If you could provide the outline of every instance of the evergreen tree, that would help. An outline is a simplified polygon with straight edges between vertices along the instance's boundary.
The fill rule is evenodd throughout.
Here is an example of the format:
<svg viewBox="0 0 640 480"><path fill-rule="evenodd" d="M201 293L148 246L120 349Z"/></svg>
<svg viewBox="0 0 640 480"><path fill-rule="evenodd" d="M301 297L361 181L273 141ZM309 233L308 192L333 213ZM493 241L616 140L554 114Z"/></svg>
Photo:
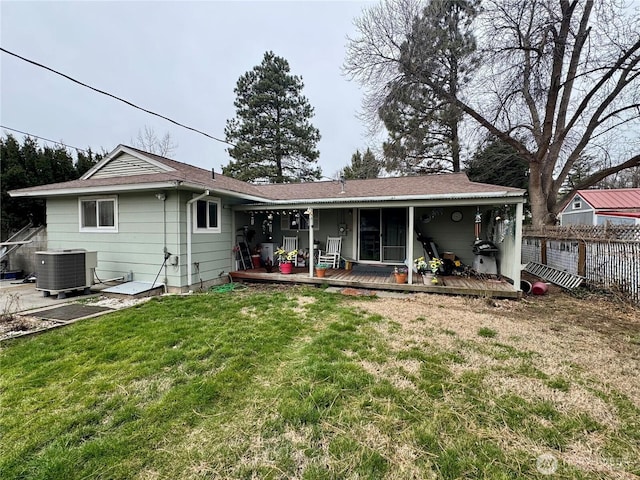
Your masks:
<svg viewBox="0 0 640 480"><path fill-rule="evenodd" d="M81 174L74 164L72 155L63 147L40 147L35 138L25 137L22 145L11 135L7 135L0 139L0 174L1 226L0 237L4 240L31 221L35 225L45 224L46 218L45 202L41 199L21 198L11 198L7 191L34 186L67 181L77 179Z"/></svg>
<svg viewBox="0 0 640 480"><path fill-rule="evenodd" d="M381 169L381 165L369 148L368 147L363 156L358 149L352 156L351 161L351 165L347 166L343 169L343 175L345 179L366 179L377 178Z"/></svg>
<svg viewBox="0 0 640 480"><path fill-rule="evenodd" d="M472 181L525 189L528 188L528 181L529 163L511 146L497 139L492 138L485 147L477 151L471 159L466 164L466 172L468 177Z"/></svg>
<svg viewBox="0 0 640 480"><path fill-rule="evenodd" d="M290 67L286 59L266 51L262 63L240 77L234 90L235 94L236 117L227 121L225 130L226 140L234 146L227 150L233 159L223 170L224 174L241 180L275 183L288 183L314 180L320 177L321 172L317 164L319 154L316 145L320 138L319 131L310 122L314 112L307 99L302 95L303 83L301 78L290 73Z"/></svg>
<svg viewBox="0 0 640 480"><path fill-rule="evenodd" d="M94 154L91 148L87 148L86 153L78 151L77 155L76 168L78 178L82 176L107 155L103 152L102 154Z"/></svg>
<svg viewBox="0 0 640 480"><path fill-rule="evenodd" d="M479 11L479 0L429 0L424 7L416 11L423 3L413 1L393 0L370 8L356 24L361 36L349 44L345 70L368 86L365 108L371 110L374 106L390 137L383 146L387 170L409 175L447 171L459 171L461 163L460 129L463 118L463 111L450 100L448 96L455 96L467 84L478 65L475 39L470 28ZM437 79L438 85L447 95L433 88L422 80L425 74Z"/></svg>

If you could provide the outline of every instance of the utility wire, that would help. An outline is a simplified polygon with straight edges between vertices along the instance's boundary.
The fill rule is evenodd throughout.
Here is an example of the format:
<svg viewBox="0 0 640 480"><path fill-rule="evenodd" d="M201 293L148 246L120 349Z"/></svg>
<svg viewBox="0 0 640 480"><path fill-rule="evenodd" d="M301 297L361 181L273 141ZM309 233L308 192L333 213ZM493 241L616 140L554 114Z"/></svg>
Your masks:
<svg viewBox="0 0 640 480"><path fill-rule="evenodd" d="M137 109L166 120L176 125L200 134L213 140L233 146L236 146L234 144L213 136L207 133L192 127L183 124L163 115L157 113L141 107L117 96L89 85L47 66L19 55L4 48L0 47L0 51L6 53L31 64L49 71L96 92L110 97Z"/></svg>
<svg viewBox="0 0 640 480"><path fill-rule="evenodd" d="M44 137L39 136L26 132L1 125L0 124L0 128L22 134L52 143L63 146L63 147L68 148L74 149L77 151L81 151L87 153L89 152L85 149L84 149L65 144L61 142L52 140Z"/></svg>

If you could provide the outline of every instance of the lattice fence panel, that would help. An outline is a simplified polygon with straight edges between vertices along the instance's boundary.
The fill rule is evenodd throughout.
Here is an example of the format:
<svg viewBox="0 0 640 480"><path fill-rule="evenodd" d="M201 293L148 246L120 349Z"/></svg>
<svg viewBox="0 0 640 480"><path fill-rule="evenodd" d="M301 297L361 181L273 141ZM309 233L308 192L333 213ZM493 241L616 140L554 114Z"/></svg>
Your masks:
<svg viewBox="0 0 640 480"><path fill-rule="evenodd" d="M640 225L600 225L596 226L574 225L568 226L553 226L538 228L535 229L530 227L524 229L524 235L529 236L550 238L563 239L597 239L623 241L640 241Z"/></svg>
<svg viewBox="0 0 640 480"><path fill-rule="evenodd" d="M606 235L612 235L616 232L615 238L591 238L587 235L605 235L603 227L555 227L534 232L529 230L523 234L522 263L534 262L543 263L546 257L546 265L571 273L577 273L586 277L587 283L609 289L626 295L635 303L640 304L640 227L608 227ZM632 237L637 234L639 240L625 240L620 237ZM580 245L583 245L583 255L580 255Z"/></svg>

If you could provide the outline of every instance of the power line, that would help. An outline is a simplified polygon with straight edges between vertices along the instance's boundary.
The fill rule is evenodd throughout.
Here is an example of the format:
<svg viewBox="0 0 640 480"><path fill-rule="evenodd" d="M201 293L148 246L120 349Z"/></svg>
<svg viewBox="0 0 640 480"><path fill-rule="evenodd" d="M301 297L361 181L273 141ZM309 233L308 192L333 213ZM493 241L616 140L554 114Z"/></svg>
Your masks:
<svg viewBox="0 0 640 480"><path fill-rule="evenodd" d="M19 133L42 140L59 145L64 146L62 147L74 149L77 151L81 151L87 153L89 152L85 149L65 144L61 142L49 139L26 132L1 125L0 126L1 129L9 130L14 132Z"/></svg>
<svg viewBox="0 0 640 480"><path fill-rule="evenodd" d="M163 115L157 113L141 107L117 96L89 85L47 66L19 55L4 48L0 47L1 51L31 64L49 71L55 74L63 77L71 81L96 92L110 97L144 112L158 117L168 121L176 125L200 134L213 140L233 146L236 146L234 144L213 136L207 133L192 127L183 124Z"/></svg>

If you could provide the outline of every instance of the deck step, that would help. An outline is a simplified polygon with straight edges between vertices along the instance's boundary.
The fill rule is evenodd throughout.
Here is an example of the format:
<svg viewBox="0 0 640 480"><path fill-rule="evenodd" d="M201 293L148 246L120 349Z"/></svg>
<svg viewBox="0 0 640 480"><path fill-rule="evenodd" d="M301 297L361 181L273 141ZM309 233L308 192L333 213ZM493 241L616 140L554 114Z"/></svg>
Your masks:
<svg viewBox="0 0 640 480"><path fill-rule="evenodd" d="M571 290L579 286L585 279L584 277L566 272L549 266L534 262L529 262L524 269L525 271L542 279L550 282L569 290Z"/></svg>

